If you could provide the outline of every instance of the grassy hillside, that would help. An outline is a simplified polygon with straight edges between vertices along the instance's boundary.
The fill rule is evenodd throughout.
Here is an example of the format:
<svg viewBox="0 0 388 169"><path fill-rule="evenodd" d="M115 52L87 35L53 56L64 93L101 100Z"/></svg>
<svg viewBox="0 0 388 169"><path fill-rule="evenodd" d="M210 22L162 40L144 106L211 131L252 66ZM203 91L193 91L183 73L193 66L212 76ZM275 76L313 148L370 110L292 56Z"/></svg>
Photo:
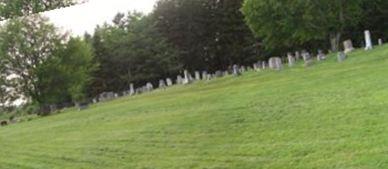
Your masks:
<svg viewBox="0 0 388 169"><path fill-rule="evenodd" d="M69 111L62 114L0 128L0 168L72 169L76 168L105 169L165 169L184 168L219 169L228 168L232 169L269 168L285 169L338 168L344 169L357 168L388 168L388 45L368 52L360 51L353 52L345 63L337 63L333 55L329 60L304 69L301 64L296 67L278 72L269 71L263 72L250 72L239 78L227 77L209 82L201 82L188 86L177 86L166 90L129 98L124 98L107 103L98 104L85 111Z"/></svg>

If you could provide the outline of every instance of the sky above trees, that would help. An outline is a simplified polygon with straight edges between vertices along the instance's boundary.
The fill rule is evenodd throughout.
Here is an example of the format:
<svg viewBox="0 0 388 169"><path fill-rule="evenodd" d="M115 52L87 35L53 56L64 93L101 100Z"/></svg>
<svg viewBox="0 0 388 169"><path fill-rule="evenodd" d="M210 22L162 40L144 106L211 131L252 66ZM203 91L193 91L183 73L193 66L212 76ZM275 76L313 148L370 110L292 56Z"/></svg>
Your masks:
<svg viewBox="0 0 388 169"><path fill-rule="evenodd" d="M66 31L71 31L75 35L83 35L85 31L92 33L97 24L102 24L105 22L111 22L114 16L119 12L125 12L135 10L140 12L147 13L151 12L157 0L90 0L86 3L66 8L59 9L47 12L45 14L55 25L61 28Z"/></svg>

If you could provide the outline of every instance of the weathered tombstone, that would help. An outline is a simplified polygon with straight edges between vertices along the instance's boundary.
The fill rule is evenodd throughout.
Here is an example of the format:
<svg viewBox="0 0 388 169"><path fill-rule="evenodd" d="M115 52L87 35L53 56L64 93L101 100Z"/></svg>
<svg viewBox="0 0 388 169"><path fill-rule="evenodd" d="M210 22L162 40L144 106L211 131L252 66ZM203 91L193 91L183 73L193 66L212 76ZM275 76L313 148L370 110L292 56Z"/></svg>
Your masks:
<svg viewBox="0 0 388 169"><path fill-rule="evenodd" d="M183 84L183 79L181 75L178 75L177 77L176 84L180 85Z"/></svg>
<svg viewBox="0 0 388 169"><path fill-rule="evenodd" d="M267 64L264 60L262 63L262 68L264 71L267 67Z"/></svg>
<svg viewBox="0 0 388 169"><path fill-rule="evenodd" d="M311 56L310 53L305 50L303 50L301 56L302 54L303 59L305 62L309 60L311 60Z"/></svg>
<svg viewBox="0 0 388 169"><path fill-rule="evenodd" d="M341 53L340 51L337 57L338 57L338 62L342 62L346 60L347 57L345 53L341 51Z"/></svg>
<svg viewBox="0 0 388 169"><path fill-rule="evenodd" d="M207 79L205 80L209 81L213 79L211 78L213 78L211 74L207 74Z"/></svg>
<svg viewBox="0 0 388 169"><path fill-rule="evenodd" d="M225 76L229 75L229 72L228 71L224 71L223 75Z"/></svg>
<svg viewBox="0 0 388 169"><path fill-rule="evenodd" d="M154 88L152 84L153 83L148 82L146 85L146 91L149 92L153 90Z"/></svg>
<svg viewBox="0 0 388 169"><path fill-rule="evenodd" d="M184 75L183 84L190 84L191 83L191 79L190 76L191 76L187 70L184 70Z"/></svg>
<svg viewBox="0 0 388 169"><path fill-rule="evenodd" d="M215 77L218 78L224 77L223 76L223 72L221 71L216 71L215 73Z"/></svg>
<svg viewBox="0 0 388 169"><path fill-rule="evenodd" d="M245 66L241 66L240 69L240 73L244 73L246 70Z"/></svg>
<svg viewBox="0 0 388 169"><path fill-rule="evenodd" d="M300 60L301 55L299 51L296 51L295 54L295 58L296 60Z"/></svg>
<svg viewBox="0 0 388 169"><path fill-rule="evenodd" d="M295 59L293 55L291 54L293 53L287 53L287 55L289 67L292 67L295 63Z"/></svg>
<svg viewBox="0 0 388 169"><path fill-rule="evenodd" d="M367 30L364 32L365 36L365 50L369 50L373 49L372 39L371 38L371 34L369 30Z"/></svg>
<svg viewBox="0 0 388 169"><path fill-rule="evenodd" d="M318 50L317 60L320 61L327 59L326 58L326 56L322 50Z"/></svg>
<svg viewBox="0 0 388 169"><path fill-rule="evenodd" d="M87 109L89 106L90 105L86 102L82 102L80 103L76 103L77 106L79 111L80 111Z"/></svg>
<svg viewBox="0 0 388 169"><path fill-rule="evenodd" d="M351 40L347 40L343 42L344 48L344 52L347 53L352 52L354 49L353 44Z"/></svg>
<svg viewBox="0 0 388 169"><path fill-rule="evenodd" d="M383 39L379 38L378 41L378 43L380 46L383 45Z"/></svg>
<svg viewBox="0 0 388 169"><path fill-rule="evenodd" d="M202 80L206 80L207 78L207 71L202 71Z"/></svg>
<svg viewBox="0 0 388 169"><path fill-rule="evenodd" d="M113 92L103 92L105 93L101 93L99 96L99 101L103 101L101 102L108 101L114 99L115 95Z"/></svg>
<svg viewBox="0 0 388 169"><path fill-rule="evenodd" d="M195 71L195 80L200 81L201 80L201 76L199 71Z"/></svg>
<svg viewBox="0 0 388 169"><path fill-rule="evenodd" d="M164 89L166 88L166 84L164 80L159 80L159 88Z"/></svg>
<svg viewBox="0 0 388 169"><path fill-rule="evenodd" d="M283 66L282 65L282 61L280 57L273 57L269 59L269 65L270 69L277 70L281 70Z"/></svg>
<svg viewBox="0 0 388 169"><path fill-rule="evenodd" d="M254 63L253 66L254 71L259 71L259 67L257 63Z"/></svg>
<svg viewBox="0 0 388 169"><path fill-rule="evenodd" d="M166 79L167 86L172 86L173 84L172 80L169 78Z"/></svg>
<svg viewBox="0 0 388 169"><path fill-rule="evenodd" d="M118 98L119 96L118 92L117 94L116 92L114 95L114 98Z"/></svg>
<svg viewBox="0 0 388 169"><path fill-rule="evenodd" d="M241 74L240 70L238 65L234 64L236 65L233 65L233 75L236 76L240 76Z"/></svg>
<svg viewBox="0 0 388 169"><path fill-rule="evenodd" d="M135 92L134 85L132 82L130 85L129 95L131 96L135 95Z"/></svg>
<svg viewBox="0 0 388 169"><path fill-rule="evenodd" d="M98 99L96 98L95 97L92 101L94 105L95 104L98 103Z"/></svg>

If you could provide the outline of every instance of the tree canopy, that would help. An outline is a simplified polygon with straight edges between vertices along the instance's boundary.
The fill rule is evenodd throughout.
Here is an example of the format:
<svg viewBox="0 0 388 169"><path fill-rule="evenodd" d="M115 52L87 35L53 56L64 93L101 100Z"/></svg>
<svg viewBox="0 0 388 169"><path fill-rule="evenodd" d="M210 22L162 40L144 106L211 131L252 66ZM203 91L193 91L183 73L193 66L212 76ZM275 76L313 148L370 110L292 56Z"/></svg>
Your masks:
<svg viewBox="0 0 388 169"><path fill-rule="evenodd" d="M8 19L37 13L55 9L69 6L84 2L86 1L84 0L3 0L0 4L0 21Z"/></svg>

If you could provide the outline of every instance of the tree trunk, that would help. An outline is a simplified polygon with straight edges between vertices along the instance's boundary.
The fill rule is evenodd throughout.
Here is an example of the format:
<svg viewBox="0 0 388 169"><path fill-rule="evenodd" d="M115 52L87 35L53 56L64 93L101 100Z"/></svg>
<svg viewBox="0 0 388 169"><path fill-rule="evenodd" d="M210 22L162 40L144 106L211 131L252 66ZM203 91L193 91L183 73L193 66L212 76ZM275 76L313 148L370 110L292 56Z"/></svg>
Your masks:
<svg viewBox="0 0 388 169"><path fill-rule="evenodd" d="M330 36L330 40L331 48L332 52L338 52L340 48L340 45L341 33L331 33Z"/></svg>

